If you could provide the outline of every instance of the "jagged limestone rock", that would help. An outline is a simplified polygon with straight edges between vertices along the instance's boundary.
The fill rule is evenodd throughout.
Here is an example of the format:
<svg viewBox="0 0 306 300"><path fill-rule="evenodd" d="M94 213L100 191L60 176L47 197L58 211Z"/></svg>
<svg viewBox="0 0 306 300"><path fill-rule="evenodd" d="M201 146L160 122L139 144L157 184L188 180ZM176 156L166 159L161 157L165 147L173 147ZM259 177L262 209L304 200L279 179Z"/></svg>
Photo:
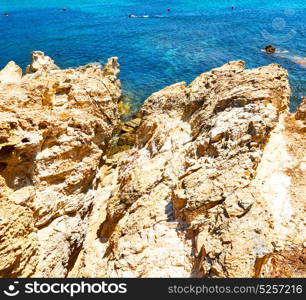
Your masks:
<svg viewBox="0 0 306 300"><path fill-rule="evenodd" d="M44 71L49 72L53 70L59 70L59 68L52 59L48 56L46 56L44 52L40 51L33 51L32 54L32 60L31 64L27 66L26 71L26 73L34 73L38 71Z"/></svg>
<svg viewBox="0 0 306 300"><path fill-rule="evenodd" d="M74 69L61 70L56 66L51 58L47 57L41 52L34 52L32 64L28 69L28 74L9 85L0 82L0 166L1 236L0 263L0 276L22 276L65 277L73 264L87 233L89 221L88 217L98 200L94 192L102 157L106 151L113 131L120 121L118 103L121 96L120 83L116 76L119 68L116 58L111 59L112 64L107 66L107 74L97 63ZM6 67L1 73L8 72Z"/></svg>
<svg viewBox="0 0 306 300"><path fill-rule="evenodd" d="M22 77L22 70L19 66L15 64L16 63L12 61L8 63L5 68L3 68L0 72L0 82L3 83L12 83L20 81Z"/></svg>
<svg viewBox="0 0 306 300"><path fill-rule="evenodd" d="M116 58L109 59L103 70L97 63L75 69L59 70L51 59L40 54L33 61L30 73L13 83L0 83L0 215L0 238L3 242L0 252L0 276L11 277L204 277L290 276L303 276L305 270L299 265L298 273L290 268L279 268L280 264L290 261L291 253L305 253L305 205L302 198L305 193L305 118L302 104L295 115L288 112L290 92L287 71L275 64L246 71L242 61L236 61L202 74L189 85L178 83L155 93L146 100L137 118L122 125L118 108L121 91L117 76L119 69ZM122 128L121 144L129 143L127 150L107 157L113 146L111 140L119 124Z"/></svg>
<svg viewBox="0 0 306 300"><path fill-rule="evenodd" d="M178 83L155 93L146 100L140 114L141 122L136 134L136 146L124 154L110 172L111 180L105 183L113 191L108 201L106 212L99 220L101 224L96 236L85 242L84 250L70 276L135 277L249 277L259 275L255 266L259 260L269 254L293 246L302 247L305 236L305 226L301 197L305 188L305 170L302 165L301 145L295 141L288 126L295 118L288 113L288 103L290 95L287 72L276 64L252 70L245 70L243 61L230 63L199 76L188 86L184 83ZM299 155L290 152L291 143L300 149ZM295 139L302 141L300 132L296 129Z"/></svg>

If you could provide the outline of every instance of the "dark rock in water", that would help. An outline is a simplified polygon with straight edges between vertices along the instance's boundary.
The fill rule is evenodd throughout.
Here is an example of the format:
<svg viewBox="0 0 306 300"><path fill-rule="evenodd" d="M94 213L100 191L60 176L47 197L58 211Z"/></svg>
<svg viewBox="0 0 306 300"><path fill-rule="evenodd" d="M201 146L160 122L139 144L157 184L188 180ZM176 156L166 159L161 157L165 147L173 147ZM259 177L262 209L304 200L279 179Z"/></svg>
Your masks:
<svg viewBox="0 0 306 300"><path fill-rule="evenodd" d="M117 144L118 146L122 146L126 145L130 146L134 146L134 145L136 141L136 132L140 124L141 120L140 118L135 117L135 118L128 121L122 124L121 131Z"/></svg>
<svg viewBox="0 0 306 300"><path fill-rule="evenodd" d="M136 136L135 132L131 132L129 133L125 133L121 135L120 136L117 143L117 146L134 146L136 141Z"/></svg>
<svg viewBox="0 0 306 300"><path fill-rule="evenodd" d="M136 117L132 119L124 123L123 123L122 127L122 131L127 132L131 132L137 130L138 126L139 127L141 120L139 117L135 116Z"/></svg>
<svg viewBox="0 0 306 300"><path fill-rule="evenodd" d="M272 54L276 52L276 48L271 45L269 45L265 47L265 52L269 54Z"/></svg>

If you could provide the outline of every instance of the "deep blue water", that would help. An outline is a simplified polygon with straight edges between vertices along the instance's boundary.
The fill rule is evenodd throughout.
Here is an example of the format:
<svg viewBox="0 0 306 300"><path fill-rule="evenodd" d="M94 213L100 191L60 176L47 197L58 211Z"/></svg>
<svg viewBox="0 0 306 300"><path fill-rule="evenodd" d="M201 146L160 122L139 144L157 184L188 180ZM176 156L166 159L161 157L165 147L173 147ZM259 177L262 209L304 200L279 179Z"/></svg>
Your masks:
<svg viewBox="0 0 306 300"><path fill-rule="evenodd" d="M73 67L95 61L104 62L109 56L118 56L121 66L121 79L125 93L133 98L135 108L140 106L148 95L168 85L180 81L190 81L203 72L232 60L241 59L245 60L249 68L276 62L288 69L293 93L291 108L293 111L306 93L306 66L295 63L293 56L306 57L306 0L154 0L0 0L0 13L8 12L10 17L0 17L0 69L9 61L13 60L24 68L30 62L30 52L34 50L44 51L55 60L60 67ZM270 43L283 50L289 50L287 54L268 55L259 50ZM151 18L128 18L128 14L149 15ZM63 6L68 8L67 12L62 11ZM234 10L230 9L232 5L236 6ZM172 8L169 13L166 8Z"/></svg>

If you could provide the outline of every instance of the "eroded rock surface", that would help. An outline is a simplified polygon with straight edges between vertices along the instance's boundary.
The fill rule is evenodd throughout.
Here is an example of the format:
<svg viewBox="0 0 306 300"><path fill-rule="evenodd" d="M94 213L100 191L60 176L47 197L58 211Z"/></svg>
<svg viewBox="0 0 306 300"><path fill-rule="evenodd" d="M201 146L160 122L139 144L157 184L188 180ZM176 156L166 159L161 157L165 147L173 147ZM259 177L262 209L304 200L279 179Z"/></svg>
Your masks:
<svg viewBox="0 0 306 300"><path fill-rule="evenodd" d="M51 59L40 53L36 53L26 75L13 83L0 83L0 151L1 221L1 239L4 243L0 251L0 276L87 277L270 277L286 277L293 269L287 268L283 273L279 265L291 261L292 253L302 253L305 246L305 205L303 199L305 192L305 117L303 103L295 115L288 113L290 89L286 70L275 64L256 69L245 70L243 61L236 61L202 74L189 85L178 83L155 93L146 100L137 118L121 126L121 136L112 136L119 124L118 101L120 97L120 85L116 76L119 70L116 59L110 59L102 71L96 64L72 70L60 70ZM298 270L295 276L305 276L305 270L298 259Z"/></svg>
<svg viewBox="0 0 306 300"><path fill-rule="evenodd" d="M33 60L25 76L21 77L20 68L11 62L0 74L0 78L16 78L20 75L19 80L0 80L0 170L1 224L0 275L5 276L28 276L65 277L82 245L88 229L88 217L96 202L95 183L103 154L106 150L114 129L119 124L118 102L121 95L120 83L116 76L119 68L116 58L111 58L103 70L97 63L75 69L60 70L51 59L40 52L34 52L32 56Z"/></svg>
<svg viewBox="0 0 306 300"><path fill-rule="evenodd" d="M295 119L297 120L301 120L305 125L306 121L306 98L304 98L302 102L298 108L295 114Z"/></svg>
<svg viewBox="0 0 306 300"><path fill-rule="evenodd" d="M0 71L0 83L12 83L20 81L22 77L22 70L19 66L15 64L16 63L12 61L8 63L4 69Z"/></svg>
<svg viewBox="0 0 306 300"><path fill-rule="evenodd" d="M304 205L301 196L305 190L305 167L303 163L305 148L300 130L301 123L288 124L295 120L288 112L288 102L290 91L286 71L276 64L253 70L245 70L243 61L230 63L199 76L188 86L184 83L179 83L161 90L147 99L140 113L141 123L136 135L136 146L122 156L113 169L111 181L113 191L108 201L107 212L99 221L103 223L97 231L97 236L86 243L77 265L70 276L155 277L247 277L258 276L258 262L268 254L294 247L302 247L305 237ZM300 152L295 154L289 149L293 144ZM296 127L293 137L290 127ZM94 256L96 263L91 264Z"/></svg>
<svg viewBox="0 0 306 300"><path fill-rule="evenodd" d="M260 277L265 278L306 278L306 248L299 250L294 249L289 251L283 251L276 253L268 255L263 258L263 264L260 270Z"/></svg>

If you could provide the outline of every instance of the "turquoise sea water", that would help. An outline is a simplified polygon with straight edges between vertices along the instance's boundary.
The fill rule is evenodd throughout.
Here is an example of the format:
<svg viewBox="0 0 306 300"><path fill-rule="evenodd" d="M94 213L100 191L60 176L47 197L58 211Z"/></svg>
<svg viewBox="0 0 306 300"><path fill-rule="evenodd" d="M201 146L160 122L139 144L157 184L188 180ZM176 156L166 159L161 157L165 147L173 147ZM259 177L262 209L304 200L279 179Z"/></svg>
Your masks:
<svg viewBox="0 0 306 300"><path fill-rule="evenodd" d="M0 0L0 14L7 12L9 17L0 16L0 69L9 61L13 60L24 68L29 63L31 50L41 50L53 58L60 67L73 67L95 61L104 62L109 56L118 56L121 66L121 79L125 93L133 98L135 108L139 107L148 95L168 85L180 81L190 81L203 72L232 60L241 59L245 60L249 68L276 62L288 69L293 93L291 108L293 111L306 93L306 65L296 63L306 56L306 0L147 0ZM269 56L259 49L270 43L280 49L290 51ZM148 15L150 18L128 18L129 14ZM68 7L67 11L63 12L62 7ZM233 4L235 9L230 9ZM171 8L170 13L166 8Z"/></svg>

